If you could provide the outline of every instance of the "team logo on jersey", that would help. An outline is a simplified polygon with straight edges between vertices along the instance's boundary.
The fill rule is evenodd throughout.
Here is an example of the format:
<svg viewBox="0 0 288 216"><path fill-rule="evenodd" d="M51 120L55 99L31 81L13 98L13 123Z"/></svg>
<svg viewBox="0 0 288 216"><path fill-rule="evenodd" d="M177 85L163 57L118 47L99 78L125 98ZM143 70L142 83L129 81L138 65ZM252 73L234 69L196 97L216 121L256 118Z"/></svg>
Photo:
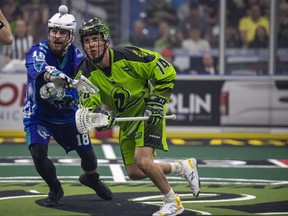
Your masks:
<svg viewBox="0 0 288 216"><path fill-rule="evenodd" d="M77 58L82 58L84 56L82 52L77 48L75 49Z"/></svg>
<svg viewBox="0 0 288 216"><path fill-rule="evenodd" d="M110 93L112 95L109 97L113 98L113 104L115 108L116 111L117 109L117 112L123 112L128 109L129 109L139 102L143 97L145 93L143 92L133 99L131 99L131 95L130 91L122 86L115 86Z"/></svg>
<svg viewBox="0 0 288 216"><path fill-rule="evenodd" d="M115 86L112 90L111 95L112 93L113 103L114 105L119 112L123 112L126 108L128 104L129 100L131 96L130 92L122 86Z"/></svg>
<svg viewBox="0 0 288 216"><path fill-rule="evenodd" d="M50 136L45 127L38 125L37 128L37 133L44 139L46 139Z"/></svg>
<svg viewBox="0 0 288 216"><path fill-rule="evenodd" d="M44 53L35 51L33 53L32 59L33 57L33 64L36 71L39 72L41 71L43 66L45 62L45 57Z"/></svg>

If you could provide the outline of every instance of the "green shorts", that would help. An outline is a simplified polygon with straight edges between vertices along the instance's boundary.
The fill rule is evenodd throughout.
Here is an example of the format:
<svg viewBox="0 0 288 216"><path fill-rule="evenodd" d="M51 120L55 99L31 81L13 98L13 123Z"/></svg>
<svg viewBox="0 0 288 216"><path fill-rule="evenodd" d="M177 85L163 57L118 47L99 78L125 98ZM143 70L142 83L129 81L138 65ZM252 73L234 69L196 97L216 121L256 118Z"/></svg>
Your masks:
<svg viewBox="0 0 288 216"><path fill-rule="evenodd" d="M128 127L127 123L125 126L120 125L120 132L119 137L121 150L123 161L125 165L133 164L135 163L134 156L135 147L150 147L156 149L160 149L168 152L168 147L166 139L166 120L163 119L162 124L154 125L147 125L146 121L134 122L130 123ZM121 129L125 127L125 130ZM134 131L130 133L129 131Z"/></svg>

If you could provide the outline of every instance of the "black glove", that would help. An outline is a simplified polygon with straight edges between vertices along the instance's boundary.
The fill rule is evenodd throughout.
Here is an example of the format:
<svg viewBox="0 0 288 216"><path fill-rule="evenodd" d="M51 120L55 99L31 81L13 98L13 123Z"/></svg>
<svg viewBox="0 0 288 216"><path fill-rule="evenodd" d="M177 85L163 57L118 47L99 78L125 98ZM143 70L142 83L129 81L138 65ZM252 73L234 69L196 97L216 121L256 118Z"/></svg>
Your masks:
<svg viewBox="0 0 288 216"><path fill-rule="evenodd" d="M104 110L102 110L101 113L108 116L108 124L104 126L100 127L96 127L96 130L100 132L102 132L112 128L115 124L115 119L112 115L112 113Z"/></svg>
<svg viewBox="0 0 288 216"><path fill-rule="evenodd" d="M166 102L166 99L163 98L156 95L150 95L150 96L146 101L146 106L144 110L144 116L149 116L149 120L148 118L147 123L149 125L153 125L161 123L164 116L164 114L163 107Z"/></svg>

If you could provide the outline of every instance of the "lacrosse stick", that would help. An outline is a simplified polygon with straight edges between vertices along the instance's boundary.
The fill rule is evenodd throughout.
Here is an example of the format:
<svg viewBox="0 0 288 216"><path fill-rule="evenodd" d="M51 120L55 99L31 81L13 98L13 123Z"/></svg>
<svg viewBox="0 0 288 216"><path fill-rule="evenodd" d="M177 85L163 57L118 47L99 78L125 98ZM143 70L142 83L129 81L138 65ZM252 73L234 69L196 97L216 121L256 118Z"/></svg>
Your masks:
<svg viewBox="0 0 288 216"><path fill-rule="evenodd" d="M76 88L78 92L82 93L97 94L99 91L99 89L88 80L85 76L81 75L79 79L76 79L72 80L71 78L71 85Z"/></svg>
<svg viewBox="0 0 288 216"><path fill-rule="evenodd" d="M75 117L77 129L81 134L87 133L96 127L101 127L105 126L109 123L107 115L100 113L94 113L89 110L89 108L81 108L76 111ZM148 115L143 117L125 117L115 118L115 122L132 121L136 121L147 120L149 119ZM174 114L170 115L164 116L164 119L168 119L175 120L177 115Z"/></svg>
<svg viewBox="0 0 288 216"><path fill-rule="evenodd" d="M97 94L100 90L88 80L85 76L81 75L79 79L75 79L73 80L73 84L72 84L77 90L78 91L82 93L84 93Z"/></svg>

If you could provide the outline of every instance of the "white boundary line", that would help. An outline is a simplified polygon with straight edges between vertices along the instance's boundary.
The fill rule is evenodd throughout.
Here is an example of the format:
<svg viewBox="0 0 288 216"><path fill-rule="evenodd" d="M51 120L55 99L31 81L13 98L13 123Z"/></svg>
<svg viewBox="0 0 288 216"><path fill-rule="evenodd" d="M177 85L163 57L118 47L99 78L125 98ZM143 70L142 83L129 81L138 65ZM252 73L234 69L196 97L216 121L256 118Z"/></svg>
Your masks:
<svg viewBox="0 0 288 216"><path fill-rule="evenodd" d="M24 198L39 197L47 197L47 195L24 195L22 196L18 196L4 197L0 197L0 200L17 199L20 198Z"/></svg>
<svg viewBox="0 0 288 216"><path fill-rule="evenodd" d="M113 180L116 182L126 182L125 176L120 164L111 164L109 165L113 178ZM104 144L100 147L102 147L103 152L106 159L117 159L117 157L114 151L112 146L109 144Z"/></svg>
<svg viewBox="0 0 288 216"><path fill-rule="evenodd" d="M254 179L248 179L226 178L215 178L203 177L205 178L201 178L201 184L206 185L213 184L222 185L220 184L231 185L242 185L240 184L247 185L288 185L288 181L280 180L276 180ZM39 183L44 182L40 177L32 176L17 176L13 177L0 177L0 183L16 183L33 182L37 182ZM123 181L117 180L119 181L115 181L113 176L101 176L102 180L104 178L106 183L110 183L121 182L129 184L131 184L152 183L149 179L143 180L131 181L128 177L123 175L124 179ZM69 183L78 182L78 176L58 176L59 179L64 183L64 182ZM184 180L180 177L175 177L167 176L169 183L174 184L187 184L186 180Z"/></svg>

